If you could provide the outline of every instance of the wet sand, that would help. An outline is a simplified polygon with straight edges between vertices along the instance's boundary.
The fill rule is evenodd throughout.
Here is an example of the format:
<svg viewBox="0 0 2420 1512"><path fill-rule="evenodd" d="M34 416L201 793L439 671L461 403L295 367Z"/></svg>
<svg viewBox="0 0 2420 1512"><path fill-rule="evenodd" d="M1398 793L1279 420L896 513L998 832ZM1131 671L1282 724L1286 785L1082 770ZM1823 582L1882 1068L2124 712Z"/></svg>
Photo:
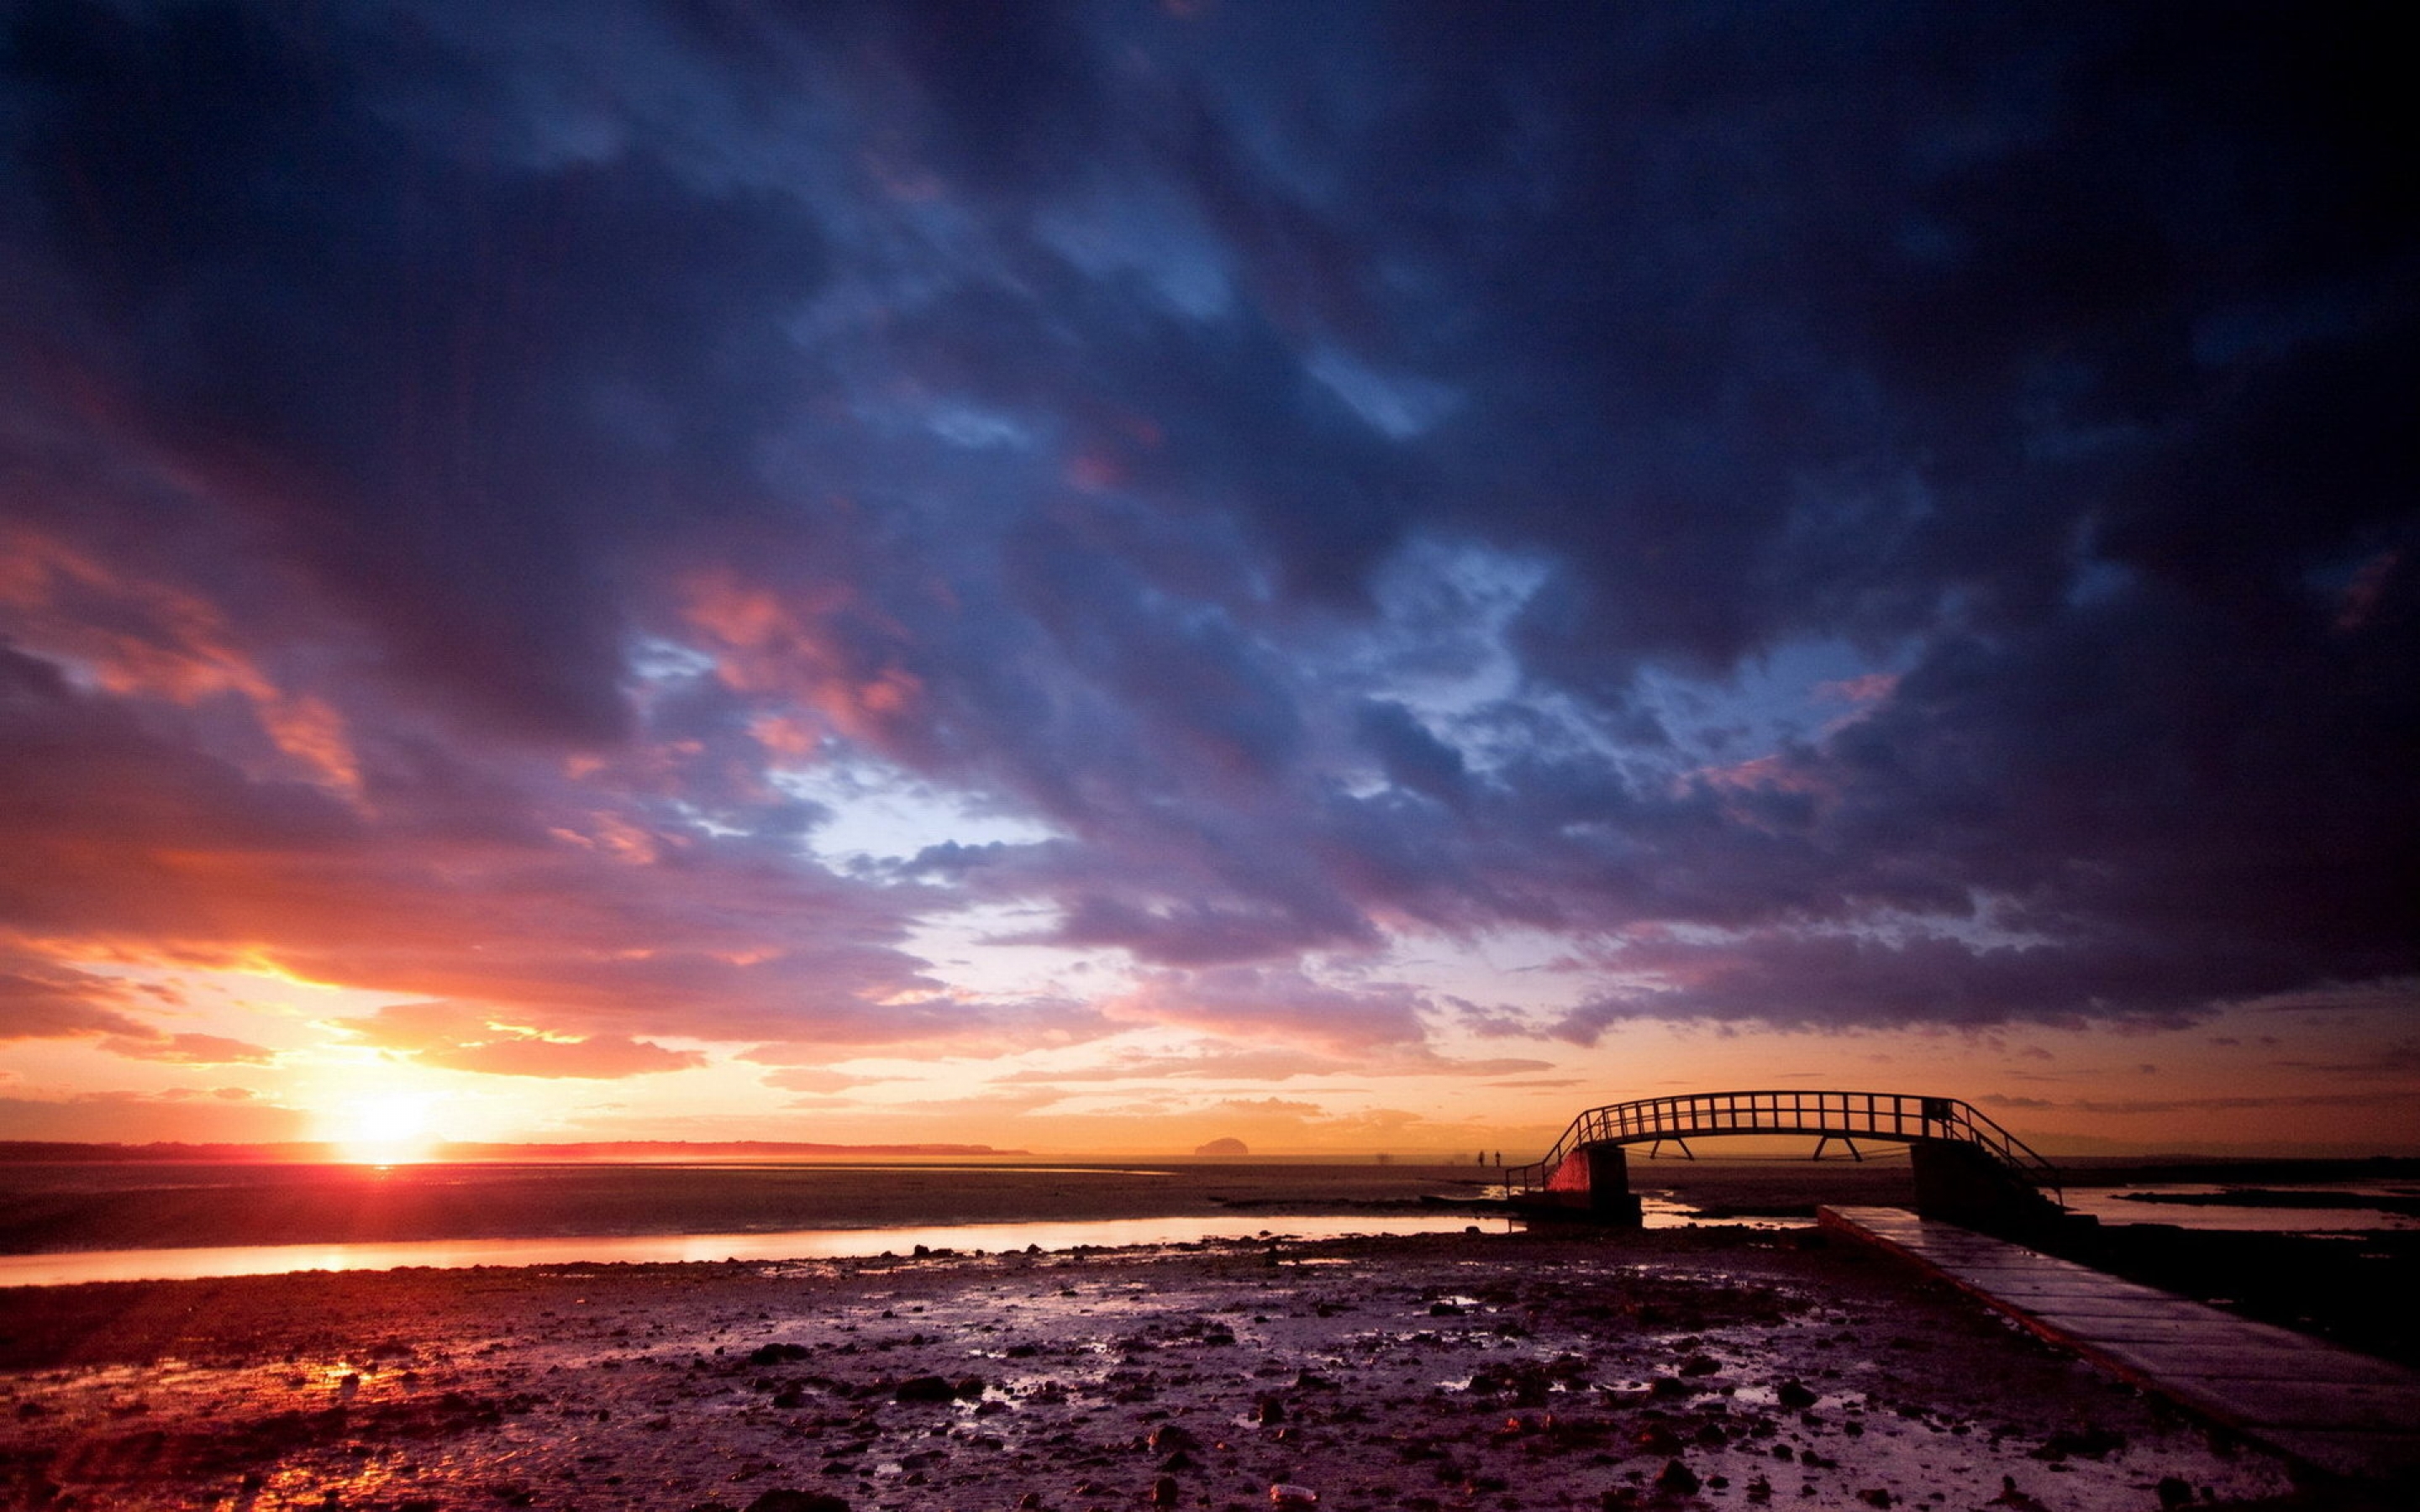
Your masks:
<svg viewBox="0 0 2420 1512"><path fill-rule="evenodd" d="M1713 1228L1570 1237L1535 1233L870 1261L376 1273L68 1288L0 1293L0 1467L17 1504L91 1507L746 1508L783 1489L835 1495L854 1509L1269 1505L1271 1486L1306 1485L1326 1507L1439 1509L1678 1505L2156 1508L2164 1494L2226 1503L2287 1492L2288 1471L2019 1333L1968 1301L1810 1232Z"/></svg>

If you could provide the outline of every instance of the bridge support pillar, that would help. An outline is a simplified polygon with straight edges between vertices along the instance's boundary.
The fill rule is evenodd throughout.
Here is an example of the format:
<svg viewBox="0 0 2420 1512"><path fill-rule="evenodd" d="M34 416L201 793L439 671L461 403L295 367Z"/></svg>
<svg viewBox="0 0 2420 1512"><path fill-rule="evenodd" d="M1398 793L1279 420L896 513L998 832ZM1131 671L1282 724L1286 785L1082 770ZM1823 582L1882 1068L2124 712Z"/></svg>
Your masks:
<svg viewBox="0 0 2420 1512"><path fill-rule="evenodd" d="M1971 1143L1930 1136L1910 1141L1918 1214L2012 1239L2038 1237L2056 1227L2064 1216L2057 1206Z"/></svg>
<svg viewBox="0 0 2420 1512"><path fill-rule="evenodd" d="M1556 1206L1598 1222L1621 1227L1639 1227L1643 1222L1640 1199L1629 1191L1626 1155L1621 1147L1610 1145L1587 1145L1567 1154L1549 1178L1546 1192Z"/></svg>

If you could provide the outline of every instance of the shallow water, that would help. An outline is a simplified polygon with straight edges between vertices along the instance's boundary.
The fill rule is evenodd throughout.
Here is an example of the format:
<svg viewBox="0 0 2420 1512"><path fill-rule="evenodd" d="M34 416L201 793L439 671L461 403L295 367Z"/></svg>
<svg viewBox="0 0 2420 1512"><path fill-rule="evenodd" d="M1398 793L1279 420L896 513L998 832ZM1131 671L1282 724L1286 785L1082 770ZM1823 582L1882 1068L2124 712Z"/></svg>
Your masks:
<svg viewBox="0 0 2420 1512"><path fill-rule="evenodd" d="M640 1264L853 1257L912 1253L915 1247L991 1252L1189 1243L1214 1238L1322 1240L1351 1235L1450 1233L1475 1227L1504 1233L1508 1220L1450 1213L1326 1216L1173 1217L706 1234L622 1235L120 1250L0 1257L0 1287L67 1285L106 1281L173 1280L302 1272L612 1263Z"/></svg>
<svg viewBox="0 0 2420 1512"><path fill-rule="evenodd" d="M2313 1208L2200 1203L2150 1202L2129 1199L2130 1193L2214 1196L2231 1189L2227 1185L2163 1182L2111 1188L2069 1188L2065 1195L2069 1210L2096 1216L2103 1225L2154 1224L2191 1229L2321 1234L2355 1234L2366 1231L2420 1229L2420 1218L2367 1207ZM2320 1191L2387 1196L2408 1194L2408 1187L2365 1186L2341 1182L2308 1185L2264 1181L2257 1189L2275 1191Z"/></svg>
<svg viewBox="0 0 2420 1512"><path fill-rule="evenodd" d="M302 1272L611 1263L637 1264L863 1257L912 1253L916 1247L989 1252L1191 1243L1212 1239L1281 1238L1307 1241L1358 1235L1396 1235L1512 1230L1512 1220L1466 1210L1447 1212L1324 1215L1179 1216L707 1233L443 1239L420 1241L127 1249L0 1256L0 1288L143 1280L174 1280ZM1687 1206L1650 1195L1643 1202L1645 1227L1667 1228L1698 1225ZM1772 1220L1742 1220L1741 1227L1778 1227Z"/></svg>

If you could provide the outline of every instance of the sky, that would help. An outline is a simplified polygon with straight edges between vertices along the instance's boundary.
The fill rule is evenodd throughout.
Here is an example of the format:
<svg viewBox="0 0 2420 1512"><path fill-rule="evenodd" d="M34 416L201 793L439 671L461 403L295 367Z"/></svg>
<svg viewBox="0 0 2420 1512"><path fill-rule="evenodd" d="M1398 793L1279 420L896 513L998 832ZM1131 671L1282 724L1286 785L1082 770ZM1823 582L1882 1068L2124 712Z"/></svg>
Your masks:
<svg viewBox="0 0 2420 1512"><path fill-rule="evenodd" d="M2046 1150L2420 1150L2420 512L2413 496L2420 283L2407 70L2354 7L2063 5L774 4L771 0L27 4L0 31L0 1138L954 1141L1047 1151L1536 1153L1584 1106L1681 1090L1841 1088L1961 1096Z"/></svg>

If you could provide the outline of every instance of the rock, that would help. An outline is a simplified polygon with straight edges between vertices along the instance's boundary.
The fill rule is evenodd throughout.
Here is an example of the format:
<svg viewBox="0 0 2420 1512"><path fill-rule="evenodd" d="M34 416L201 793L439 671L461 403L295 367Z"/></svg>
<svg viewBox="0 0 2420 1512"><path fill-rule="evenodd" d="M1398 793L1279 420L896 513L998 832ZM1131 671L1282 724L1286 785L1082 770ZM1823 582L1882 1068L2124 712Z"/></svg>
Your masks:
<svg viewBox="0 0 2420 1512"><path fill-rule="evenodd" d="M2193 1486L2181 1477L2170 1475L2162 1478L2157 1484L2156 1493L2160 1506L2164 1509L2171 1509L2186 1505L2194 1499Z"/></svg>
<svg viewBox="0 0 2420 1512"><path fill-rule="evenodd" d="M1871 1488L1859 1490L1856 1494L1860 1502L1878 1508L1886 1508L1894 1504L1895 1498L1888 1489L1881 1488Z"/></svg>
<svg viewBox="0 0 2420 1512"><path fill-rule="evenodd" d="M1684 1441L1669 1427L1661 1423L1651 1423L1638 1429L1633 1441L1637 1447L1648 1454L1670 1457L1678 1453L1684 1445Z"/></svg>
<svg viewBox="0 0 2420 1512"><path fill-rule="evenodd" d="M958 1400L972 1401L981 1401L986 1388L986 1382L980 1376L968 1376L954 1383L954 1393Z"/></svg>
<svg viewBox="0 0 2420 1512"><path fill-rule="evenodd" d="M1146 1440L1147 1448L1156 1453L1173 1453L1199 1446L1199 1440L1191 1431L1178 1424L1162 1422L1152 1428Z"/></svg>
<svg viewBox="0 0 2420 1512"><path fill-rule="evenodd" d="M806 1347L790 1343L768 1343L752 1351L748 1357L750 1365L763 1366L781 1363L807 1360L811 1352Z"/></svg>
<svg viewBox="0 0 2420 1512"><path fill-rule="evenodd" d="M1307 1487L1290 1483L1280 1483L1270 1486L1269 1500L1275 1505L1295 1507L1315 1505L1319 1500L1316 1491Z"/></svg>
<svg viewBox="0 0 2420 1512"><path fill-rule="evenodd" d="M1264 1397L1257 1403L1254 1421L1264 1426L1284 1423L1286 1415L1284 1405L1280 1399L1274 1397Z"/></svg>
<svg viewBox="0 0 2420 1512"><path fill-rule="evenodd" d="M746 1512L849 1512L849 1505L844 1499L830 1494L793 1489L773 1489L762 1493L750 1503Z"/></svg>
<svg viewBox="0 0 2420 1512"><path fill-rule="evenodd" d="M1795 1380L1782 1381L1776 1389L1776 1398L1780 1407L1792 1411L1802 1411L1815 1406L1819 1399L1819 1395Z"/></svg>
<svg viewBox="0 0 2420 1512"><path fill-rule="evenodd" d="M2049 1512L2044 1504L2018 1488L2012 1476L2003 1474L2003 1489L1986 1504L2009 1507L2019 1512Z"/></svg>
<svg viewBox="0 0 2420 1512"><path fill-rule="evenodd" d="M896 1400L905 1403L946 1403L957 1398L957 1387L938 1374L909 1378L898 1384L893 1394Z"/></svg>
<svg viewBox="0 0 2420 1512"><path fill-rule="evenodd" d="M1681 1459L1674 1458L1668 1459L1654 1480L1654 1489L1660 1493L1669 1495L1689 1495L1699 1491L1701 1484L1699 1476Z"/></svg>
<svg viewBox="0 0 2420 1512"><path fill-rule="evenodd" d="M1709 1355L1699 1353L1690 1357L1682 1364L1678 1372L1683 1377L1699 1377L1716 1374L1721 1370L1720 1363Z"/></svg>
<svg viewBox="0 0 2420 1512"><path fill-rule="evenodd" d="M1151 1501L1155 1506L1172 1507L1178 1504L1182 1494L1180 1486L1173 1476L1163 1474L1156 1480L1151 1492Z"/></svg>
<svg viewBox="0 0 2420 1512"><path fill-rule="evenodd" d="M2098 1459L2125 1445L2126 1440L2122 1434L2101 1428L2086 1427L2080 1429L2056 1431L2029 1456L2033 1458L2055 1461L2071 1456Z"/></svg>

